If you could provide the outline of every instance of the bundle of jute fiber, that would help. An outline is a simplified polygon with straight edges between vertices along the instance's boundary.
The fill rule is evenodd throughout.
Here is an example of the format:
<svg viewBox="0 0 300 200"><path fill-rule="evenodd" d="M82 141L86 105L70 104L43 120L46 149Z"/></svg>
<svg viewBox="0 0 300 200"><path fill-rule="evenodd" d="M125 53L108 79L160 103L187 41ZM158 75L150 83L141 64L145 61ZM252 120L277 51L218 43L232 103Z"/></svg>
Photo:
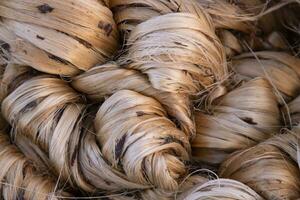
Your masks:
<svg viewBox="0 0 300 200"><path fill-rule="evenodd" d="M267 141L270 144L275 146L288 155L298 164L299 170L300 168L299 150L300 138L300 134L299 136L300 130L300 126L298 125L299 126L294 126L292 130L285 130L284 134L276 135L278 136L274 137Z"/></svg>
<svg viewBox="0 0 300 200"><path fill-rule="evenodd" d="M193 174L185 177L185 178L180 184L178 190L174 191L167 191L155 188L154 188L143 190L134 191L128 194L124 194L112 196L109 198L112 200L141 200L158 200L156 199L163 200L169 200L178 199L179 195L195 186L195 185L207 183L206 182L210 180L204 175L197 174Z"/></svg>
<svg viewBox="0 0 300 200"><path fill-rule="evenodd" d="M237 74L236 78L239 80L248 80L257 77L264 77L269 80L272 85L275 89L279 91L278 96L282 96L286 102L291 100L297 96L300 92L300 59L289 54L283 52L267 51L260 51L262 52L247 53L237 56L232 62L232 68Z"/></svg>
<svg viewBox="0 0 300 200"><path fill-rule="evenodd" d="M136 196L137 196L137 200L140 196L141 199L146 200L158 200L156 199L165 200L169 200L178 199L178 196L182 194L184 192L188 190L189 190L196 185L203 184L210 180L206 176L202 175L194 174L196 175L191 175L186 177L180 185L180 186L178 190L174 192L169 192L161 190L154 189L150 189L138 192Z"/></svg>
<svg viewBox="0 0 300 200"><path fill-rule="evenodd" d="M125 54L120 58L119 63L126 68L135 69L147 75L153 87L160 90L169 92L190 94L194 95L199 93L204 90L208 90L213 85L220 84L227 76L227 71L225 54L224 49L220 41L216 35L212 22L209 16L203 12L199 12L197 16L192 14L184 13L172 13L150 19L138 25L131 33L128 40L128 48Z"/></svg>
<svg viewBox="0 0 300 200"><path fill-rule="evenodd" d="M131 31L139 24L154 17L170 13L183 12L187 13L191 13L197 15L205 10L213 19L214 25L218 28L232 29L245 32L249 32L253 29L252 25L248 21L253 19L253 15L244 13L239 7L222 0L172 0L170 1L164 0L112 0L110 2L111 9L113 10L115 19L119 29L125 36Z"/></svg>
<svg viewBox="0 0 300 200"><path fill-rule="evenodd" d="M102 100L116 92L122 90L131 90L153 98L154 98L161 103L168 113L169 116L172 117L179 126L188 136L192 137L195 133L195 128L193 116L191 108L192 106L188 95L167 92L156 89L151 85L146 76L135 70L120 67L115 63L108 63L93 68L82 74L73 78L71 84L76 90L81 92L87 95L87 97L96 102Z"/></svg>
<svg viewBox="0 0 300 200"><path fill-rule="evenodd" d="M242 200L246 199L253 200L262 200L264 199L253 190L249 187L240 182L230 179L214 179L210 180L200 175L192 175L186 179L186 181L182 183L181 187L178 191L171 193L162 192L158 190L151 190L141 191L133 195L129 196L117 196L110 199L115 200L124 200L122 199L131 200L136 200L140 199L145 200L172 200L176 199L181 200L204 200L215 199Z"/></svg>
<svg viewBox="0 0 300 200"><path fill-rule="evenodd" d="M0 167L1 165L0 178L1 183L0 186L0 193L1 199L9 200L24 199L32 200L53 199L62 199L70 196L69 194L60 189L53 179L44 172L44 174L39 172L32 162L23 155L14 145L10 143L7 135L2 130L0 133Z"/></svg>
<svg viewBox="0 0 300 200"><path fill-rule="evenodd" d="M194 187L178 197L177 199L180 200L204 200L215 199L238 200L262 200L264 199L253 190L249 187L237 181L229 179L215 179L217 180L212 180L207 182L203 184L199 184L195 186Z"/></svg>
<svg viewBox="0 0 300 200"><path fill-rule="evenodd" d="M223 163L219 173L221 177L231 178L242 182L249 186L266 199L296 199L300 197L300 173L298 163L299 162L298 153L299 138L298 135L284 134L280 135L276 135L268 140L248 149L235 153Z"/></svg>
<svg viewBox="0 0 300 200"><path fill-rule="evenodd" d="M234 0L230 1L232 2L236 5L246 13L250 13L254 16L257 16L257 21L255 21L255 27L256 31L261 31L266 34L268 34L275 30L279 30L283 28L283 24L279 23L279 17L281 16L276 15L277 11L282 9L289 4L296 2L295 0L281 0L275 1L255 0Z"/></svg>
<svg viewBox="0 0 300 200"><path fill-rule="evenodd" d="M117 92L104 102L97 113L95 120L95 126L97 139L102 146L102 152L113 167L124 170L127 177L133 182L146 185L150 183L159 188L166 190L175 191L178 187L178 181L186 174L187 170L184 161L189 161L189 156L190 146L188 138L180 131L176 127L166 116L166 112L158 102L152 98L147 97L135 92L127 90Z"/></svg>
<svg viewBox="0 0 300 200"><path fill-rule="evenodd" d="M264 78L257 78L245 83L216 100L212 105L212 113L208 114L197 112L195 113L196 131L196 137L192 142L193 156L195 160L204 162L213 165L218 165L231 153L238 150L247 148L267 139L279 131L282 125L281 118L281 114L278 106L278 102L271 85Z"/></svg>
<svg viewBox="0 0 300 200"><path fill-rule="evenodd" d="M69 76L77 74L81 71L85 71L98 63L103 63L112 57L118 46L118 35L117 30L112 13L104 1L90 0L66 0L62 1L56 0L39 0L35 1L27 0L2 0L0 3L0 15L1 19L0 26L0 41L4 42L1 48L10 63L25 64L44 72Z"/></svg>
<svg viewBox="0 0 300 200"><path fill-rule="evenodd" d="M124 90L117 92L106 100L100 108L94 121L95 125L95 133L86 123L92 119L85 117L89 115L79 95L62 80L51 76L41 75L24 82L3 100L2 107L3 115L13 127L12 138L17 137L21 134L29 139L49 155L49 159L56 173L60 175L61 180L68 180L73 186L77 186L83 190L90 191L100 189L113 191L127 189L140 189L154 187L173 191L178 188L178 184L188 171L184 161L189 161L190 147L188 137L176 127L174 123L169 120L165 111L159 102L154 99L132 91ZM95 138L96 133L98 144Z"/></svg>
<svg viewBox="0 0 300 200"><path fill-rule="evenodd" d="M0 101L2 102L3 99L10 93L19 85L25 81L29 79L38 74L38 72L27 66L20 65L14 64L8 64L5 68L2 76L0 82Z"/></svg>

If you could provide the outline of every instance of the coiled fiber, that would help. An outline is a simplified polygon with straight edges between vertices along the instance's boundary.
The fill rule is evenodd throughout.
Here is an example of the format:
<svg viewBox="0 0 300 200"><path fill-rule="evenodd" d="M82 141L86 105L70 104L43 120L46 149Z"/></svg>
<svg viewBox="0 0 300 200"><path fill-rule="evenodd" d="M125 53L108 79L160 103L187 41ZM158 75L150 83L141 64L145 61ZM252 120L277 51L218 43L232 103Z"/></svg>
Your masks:
<svg viewBox="0 0 300 200"><path fill-rule="evenodd" d="M279 1L189 0L1 0L0 6L0 199L8 200L29 199L98 199L121 200L198 200L202 199L247 200L300 199L299 143L300 103L300 83L299 34L297 24L300 20L297 15L298 0Z"/></svg>

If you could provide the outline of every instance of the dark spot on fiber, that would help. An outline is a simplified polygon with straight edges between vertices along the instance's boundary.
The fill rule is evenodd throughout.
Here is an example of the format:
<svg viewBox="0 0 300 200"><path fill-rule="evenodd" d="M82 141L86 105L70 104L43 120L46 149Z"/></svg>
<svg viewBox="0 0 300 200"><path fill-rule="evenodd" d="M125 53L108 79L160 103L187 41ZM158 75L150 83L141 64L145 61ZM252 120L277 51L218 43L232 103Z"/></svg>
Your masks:
<svg viewBox="0 0 300 200"><path fill-rule="evenodd" d="M107 23L100 21L98 24L98 28L99 28L105 31L107 36L110 36L111 32L112 34L113 28L112 24L108 23Z"/></svg>
<svg viewBox="0 0 300 200"><path fill-rule="evenodd" d="M79 42L79 43L83 45L87 48L92 48L92 44L91 44L88 42L80 38L69 34L61 31L60 30L56 30L57 32L68 36L74 39Z"/></svg>
<svg viewBox="0 0 300 200"><path fill-rule="evenodd" d="M184 146L183 142L178 139L173 137L174 136L169 136L165 138L162 139L164 140L164 144L175 143L177 143L183 146Z"/></svg>
<svg viewBox="0 0 300 200"><path fill-rule="evenodd" d="M76 145L73 154L72 152L71 161L71 166L74 166L75 160L77 157L78 149L78 145Z"/></svg>
<svg viewBox="0 0 300 200"><path fill-rule="evenodd" d="M10 50L10 45L7 43L3 43L5 44L1 44L1 47L5 50L9 52Z"/></svg>
<svg viewBox="0 0 300 200"><path fill-rule="evenodd" d="M116 141L115 150L115 160L119 160L120 156L121 157L123 150L124 145L126 140L127 135L125 133L120 139Z"/></svg>
<svg viewBox="0 0 300 200"><path fill-rule="evenodd" d="M38 104L38 100L34 100L36 101L33 101L29 103L23 108L21 109L20 113L25 113L30 111L34 109Z"/></svg>
<svg viewBox="0 0 300 200"><path fill-rule="evenodd" d="M142 111L137 111L136 113L138 117L145 115L145 114L147 114Z"/></svg>
<svg viewBox="0 0 300 200"><path fill-rule="evenodd" d="M108 181L104 179L102 180L106 183L104 184L110 185L112 184Z"/></svg>
<svg viewBox="0 0 300 200"><path fill-rule="evenodd" d="M20 188L20 189L17 190L17 194L16 199L18 200L22 200L26 198L24 198L25 190ZM23 174L25 174L24 172Z"/></svg>
<svg viewBox="0 0 300 200"><path fill-rule="evenodd" d="M242 120L247 123L251 125L257 125L257 123L252 120L254 119L247 117L243 117L245 118L239 118Z"/></svg>
<svg viewBox="0 0 300 200"><path fill-rule="evenodd" d="M36 35L37 38L41 40L44 40L45 38L39 35Z"/></svg>
<svg viewBox="0 0 300 200"><path fill-rule="evenodd" d="M49 5L47 4L42 4L44 5L37 6L38 9L41 13L46 14L46 13L50 13L55 9L53 8Z"/></svg>
<svg viewBox="0 0 300 200"><path fill-rule="evenodd" d="M186 74L188 74L188 71L186 70L181 70Z"/></svg>
<svg viewBox="0 0 300 200"><path fill-rule="evenodd" d="M49 58L56 61L61 63L65 65L68 65L68 62L65 60L54 55L48 55Z"/></svg>
<svg viewBox="0 0 300 200"><path fill-rule="evenodd" d="M37 71L33 69L23 73L16 77L15 78L13 81L8 84L7 88L9 93L10 93L22 84L27 80L33 77L34 76L38 75L38 72Z"/></svg>
<svg viewBox="0 0 300 200"><path fill-rule="evenodd" d="M28 52L26 51L28 50L23 50L23 51L26 56Z"/></svg>
<svg viewBox="0 0 300 200"><path fill-rule="evenodd" d="M142 161L141 166L141 168L145 177L145 179L149 180L148 175L146 172L147 172L146 165L146 161L145 157Z"/></svg>

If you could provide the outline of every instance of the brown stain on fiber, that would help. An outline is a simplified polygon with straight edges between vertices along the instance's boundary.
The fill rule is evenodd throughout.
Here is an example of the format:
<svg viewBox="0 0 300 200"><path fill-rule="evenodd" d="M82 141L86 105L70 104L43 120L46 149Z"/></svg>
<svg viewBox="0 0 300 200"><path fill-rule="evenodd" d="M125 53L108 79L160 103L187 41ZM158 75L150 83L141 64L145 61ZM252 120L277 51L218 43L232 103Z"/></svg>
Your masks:
<svg viewBox="0 0 300 200"><path fill-rule="evenodd" d="M108 23L107 23L100 21L98 24L98 28L99 28L105 31L107 36L110 36L113 30L113 28L112 24Z"/></svg>
<svg viewBox="0 0 300 200"><path fill-rule="evenodd" d="M56 61L61 63L65 65L68 65L68 62L65 60L54 55L48 55L49 58Z"/></svg>
<svg viewBox="0 0 300 200"><path fill-rule="evenodd" d="M1 45L1 49L2 48L8 52L10 51L10 45L7 43L5 43Z"/></svg>
<svg viewBox="0 0 300 200"><path fill-rule="evenodd" d="M126 140L127 135L125 133L120 139L116 141L115 150L115 159L117 160L121 157L123 150L124 145Z"/></svg>
<svg viewBox="0 0 300 200"><path fill-rule="evenodd" d="M242 120L247 123L251 125L257 125L257 124L252 118L248 117L243 117L245 118L239 118Z"/></svg>
<svg viewBox="0 0 300 200"><path fill-rule="evenodd" d="M54 8L47 4L42 4L44 5L37 6L37 8L40 12L44 14L49 13L51 13L54 9Z"/></svg>
<svg viewBox="0 0 300 200"><path fill-rule="evenodd" d="M138 117L140 117L146 114L147 113L145 113L142 111L137 111L136 113Z"/></svg>
<svg viewBox="0 0 300 200"><path fill-rule="evenodd" d="M75 147L75 149L71 156L71 166L74 166L75 161L77 157L78 151L79 149L77 144Z"/></svg>
<svg viewBox="0 0 300 200"><path fill-rule="evenodd" d="M44 40L45 38L39 35L36 35L36 39L37 38L41 40Z"/></svg>

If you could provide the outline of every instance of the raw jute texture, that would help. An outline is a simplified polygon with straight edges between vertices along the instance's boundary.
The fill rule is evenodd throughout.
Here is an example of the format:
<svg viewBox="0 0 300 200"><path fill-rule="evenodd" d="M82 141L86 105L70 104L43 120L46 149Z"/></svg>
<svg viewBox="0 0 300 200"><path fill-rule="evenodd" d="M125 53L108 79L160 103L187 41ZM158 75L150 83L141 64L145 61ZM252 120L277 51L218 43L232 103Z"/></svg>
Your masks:
<svg viewBox="0 0 300 200"><path fill-rule="evenodd" d="M0 160L1 170L0 175L1 187L0 185L1 197L4 199L18 199L22 198L31 200L54 199L60 199L71 196L68 193L63 191L62 187L56 184L55 179L45 172L39 171L30 159L26 158L15 145L11 144L7 134L2 129L0 132Z"/></svg>
<svg viewBox="0 0 300 200"><path fill-rule="evenodd" d="M104 2L93 0L66 0L62 1L58 0L40 0L36 1L26 0L3 0L0 4L1 21L0 28L0 40L4 42L4 52L9 62L28 65L44 72L55 74L70 76L77 74L90 68L99 62L103 63L112 57L116 50L118 45L118 35L112 13Z"/></svg>
<svg viewBox="0 0 300 200"><path fill-rule="evenodd" d="M300 3L296 0L277 1L254 0L65 0L1 0L0 9L0 199L8 200L92 199L125 200L287 200L300 199L300 64L299 51L300 47L299 22Z"/></svg>

